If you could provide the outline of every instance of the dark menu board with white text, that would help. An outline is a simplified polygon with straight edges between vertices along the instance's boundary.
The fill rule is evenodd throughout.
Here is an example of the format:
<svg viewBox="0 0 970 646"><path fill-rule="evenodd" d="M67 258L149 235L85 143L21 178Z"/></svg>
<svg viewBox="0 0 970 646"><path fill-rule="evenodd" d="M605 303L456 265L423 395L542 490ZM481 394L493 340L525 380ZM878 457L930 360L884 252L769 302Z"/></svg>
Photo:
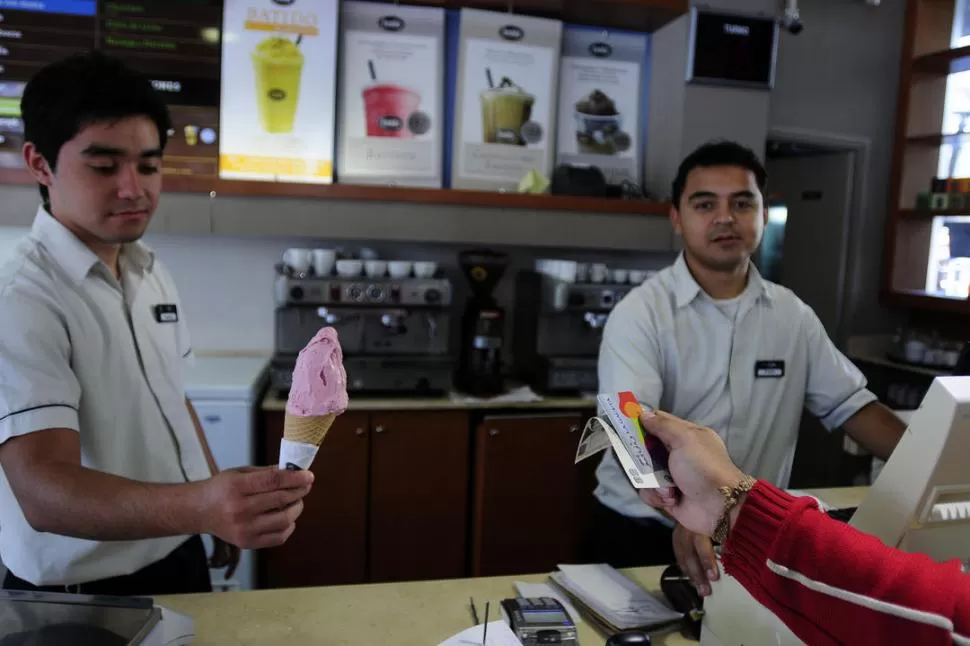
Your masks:
<svg viewBox="0 0 970 646"><path fill-rule="evenodd" d="M98 48L106 53L117 56L152 79L153 85L165 98L170 107L174 131L171 135L165 158L165 173L169 176L193 176L215 178L218 174L218 161L222 0L178 0L126 1L100 0L98 4Z"/></svg>
<svg viewBox="0 0 970 646"><path fill-rule="evenodd" d="M218 168L221 32L222 0L151 0L139 1L79 0L0 0L0 167L22 167L20 149L23 143L23 129L19 106L24 84L45 64L75 53L96 49L123 59L132 67L147 75L169 104L173 122L163 171L170 176L216 177Z"/></svg>
<svg viewBox="0 0 970 646"><path fill-rule="evenodd" d="M20 116L20 99L25 85L35 72L48 63L93 48L96 25L96 0L54 0L50 1L0 0L0 168L22 168L23 125Z"/></svg>

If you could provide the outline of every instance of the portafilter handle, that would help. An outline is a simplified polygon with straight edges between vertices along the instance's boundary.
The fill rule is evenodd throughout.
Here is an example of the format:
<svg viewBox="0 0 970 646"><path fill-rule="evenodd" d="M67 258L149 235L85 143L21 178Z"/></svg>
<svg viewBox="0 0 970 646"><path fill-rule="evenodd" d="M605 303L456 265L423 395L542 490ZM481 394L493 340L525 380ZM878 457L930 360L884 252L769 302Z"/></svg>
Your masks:
<svg viewBox="0 0 970 646"><path fill-rule="evenodd" d="M406 325L403 323L404 317L397 314L383 314L381 317L381 322L383 326L394 331L399 334L406 334L408 330Z"/></svg>
<svg viewBox="0 0 970 646"><path fill-rule="evenodd" d="M335 313L331 312L325 307L320 307L317 312L319 317L324 320L327 325L334 325L341 321L341 317Z"/></svg>
<svg viewBox="0 0 970 646"><path fill-rule="evenodd" d="M609 315L604 313L586 312L584 315L584 321L590 329L597 330L602 329L605 325Z"/></svg>

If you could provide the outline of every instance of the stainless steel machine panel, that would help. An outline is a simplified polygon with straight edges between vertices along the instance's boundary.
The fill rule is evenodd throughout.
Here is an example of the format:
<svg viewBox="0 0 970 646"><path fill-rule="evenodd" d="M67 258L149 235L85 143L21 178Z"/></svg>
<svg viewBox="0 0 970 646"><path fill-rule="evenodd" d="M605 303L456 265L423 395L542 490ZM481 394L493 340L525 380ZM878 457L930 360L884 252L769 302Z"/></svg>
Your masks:
<svg viewBox="0 0 970 646"><path fill-rule="evenodd" d="M414 279L398 280L387 278L296 278L278 275L275 285L274 295L277 308L292 305L309 305L377 307L421 307L440 308L449 306L452 301L452 285L448 279Z"/></svg>
<svg viewBox="0 0 970 646"><path fill-rule="evenodd" d="M344 365L348 375L348 390L355 392L439 392L450 390L455 359L450 355L452 284L446 279L301 278L278 274L275 285L276 316L275 333L275 354L271 370L271 385L280 392L288 390L297 354L323 326L332 326L337 330L344 356Z"/></svg>
<svg viewBox="0 0 970 646"><path fill-rule="evenodd" d="M518 376L537 389L543 391L595 391L597 386L596 364L604 326L611 311L635 286L614 284L570 283L531 271L524 271L517 276L516 292L514 354Z"/></svg>

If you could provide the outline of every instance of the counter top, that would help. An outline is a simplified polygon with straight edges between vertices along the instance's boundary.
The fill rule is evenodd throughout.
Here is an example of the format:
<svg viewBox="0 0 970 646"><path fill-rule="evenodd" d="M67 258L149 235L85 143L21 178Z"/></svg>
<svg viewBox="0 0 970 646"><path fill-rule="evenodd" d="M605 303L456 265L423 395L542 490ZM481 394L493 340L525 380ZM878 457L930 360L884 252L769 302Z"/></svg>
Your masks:
<svg viewBox="0 0 970 646"><path fill-rule="evenodd" d="M156 598L156 603L195 617L197 636L193 646L262 646L269 644L304 646L323 644L334 646L392 643L396 646L432 646L473 625L468 600L473 597L482 619L486 601L490 601L492 613L498 613L498 601L515 595L515 581L545 582L548 574L507 577L263 591ZM659 596L659 580L663 567L623 570L629 577ZM605 639L585 620L579 626L579 643L588 646L604 643ZM669 646L697 644L673 633L654 639L654 644Z"/></svg>
<svg viewBox="0 0 970 646"><path fill-rule="evenodd" d="M416 397L373 398L367 397L351 396L348 411L399 411L418 410L422 411L447 410L523 409L530 410L570 409L575 410L596 408L595 397L545 397L539 402L473 401L463 399L453 399L447 396L426 398ZM262 411L267 412L285 412L286 400L272 390L267 393L262 402Z"/></svg>
<svg viewBox="0 0 970 646"><path fill-rule="evenodd" d="M473 625L467 600L473 597L481 614L487 600L495 611L499 600L513 596L515 581L544 582L548 574L521 576L315 588L165 597L156 597L156 603L195 617L197 646L263 646L267 644L294 646L325 644L329 646L393 643L397 646L432 646ZM815 490L808 492L835 507L855 506L863 499L866 487ZM659 596L659 580L663 567L623 570L629 577ZM601 645L605 640L587 621L579 625L579 642L585 646ZM654 644L668 646L695 644L675 632L654 638Z"/></svg>

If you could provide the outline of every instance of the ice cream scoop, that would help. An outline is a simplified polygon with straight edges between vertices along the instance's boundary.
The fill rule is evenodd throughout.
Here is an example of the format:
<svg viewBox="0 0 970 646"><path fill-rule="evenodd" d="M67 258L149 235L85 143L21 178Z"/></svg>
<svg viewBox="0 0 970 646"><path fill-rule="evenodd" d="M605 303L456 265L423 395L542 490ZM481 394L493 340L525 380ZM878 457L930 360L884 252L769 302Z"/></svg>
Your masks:
<svg viewBox="0 0 970 646"><path fill-rule="evenodd" d="M326 435L337 416L343 413L348 406L347 381L342 352L336 330L330 326L320 330L298 355L286 408L279 466L288 469L308 469Z"/></svg>

